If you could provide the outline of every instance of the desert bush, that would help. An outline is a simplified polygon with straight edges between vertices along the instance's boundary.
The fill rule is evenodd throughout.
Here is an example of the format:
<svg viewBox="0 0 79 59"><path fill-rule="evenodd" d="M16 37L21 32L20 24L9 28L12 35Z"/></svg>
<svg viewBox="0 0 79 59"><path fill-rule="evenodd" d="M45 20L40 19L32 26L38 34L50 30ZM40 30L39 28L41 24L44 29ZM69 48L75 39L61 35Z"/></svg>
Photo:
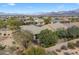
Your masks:
<svg viewBox="0 0 79 59"><path fill-rule="evenodd" d="M71 54L74 55L73 51Z"/></svg>
<svg viewBox="0 0 79 59"><path fill-rule="evenodd" d="M68 44L68 48L73 49L75 48L75 44L73 42L69 42Z"/></svg>
<svg viewBox="0 0 79 59"><path fill-rule="evenodd" d="M61 52L61 49L56 49L57 52Z"/></svg>
<svg viewBox="0 0 79 59"><path fill-rule="evenodd" d="M12 51L16 51L17 47L15 46L13 46L8 48Z"/></svg>
<svg viewBox="0 0 79 59"><path fill-rule="evenodd" d="M24 53L22 54L27 55L42 55L46 54L44 49L41 47L37 47L31 46L33 47L30 47L22 52Z"/></svg>
<svg viewBox="0 0 79 59"><path fill-rule="evenodd" d="M68 52L64 52L64 55L70 55L72 54Z"/></svg>
<svg viewBox="0 0 79 59"><path fill-rule="evenodd" d="M77 54L78 54L78 51L74 52Z"/></svg>
<svg viewBox="0 0 79 59"><path fill-rule="evenodd" d="M16 42L14 41L11 43L16 44Z"/></svg>
<svg viewBox="0 0 79 59"><path fill-rule="evenodd" d="M0 44L0 50L6 49L4 48L7 47Z"/></svg>
<svg viewBox="0 0 79 59"><path fill-rule="evenodd" d="M73 38L78 38L79 36L79 28L75 26L73 26L67 29L69 37L70 38L75 39Z"/></svg>
<svg viewBox="0 0 79 59"><path fill-rule="evenodd" d="M64 45L60 47L62 48L60 49L67 50L67 46Z"/></svg>
<svg viewBox="0 0 79 59"><path fill-rule="evenodd" d="M58 55L56 51L52 51L52 55Z"/></svg>
<svg viewBox="0 0 79 59"><path fill-rule="evenodd" d="M76 41L75 45L77 46L75 47L79 47L79 41Z"/></svg>
<svg viewBox="0 0 79 59"><path fill-rule="evenodd" d="M28 47L30 44L33 38L32 32L31 34L29 31L18 31L14 33L13 32L13 37L17 43L24 47L24 48L28 48Z"/></svg>
<svg viewBox="0 0 79 59"><path fill-rule="evenodd" d="M48 51L47 50L46 55L52 55L52 52Z"/></svg>
<svg viewBox="0 0 79 59"><path fill-rule="evenodd" d="M12 30L15 29L20 29L19 25L20 27L22 25L22 21L19 21L16 17L12 17L8 19L6 23L7 23L8 26L7 27Z"/></svg>
<svg viewBox="0 0 79 59"><path fill-rule="evenodd" d="M4 21L0 19L0 28L4 28L6 25L5 21Z"/></svg>
<svg viewBox="0 0 79 59"><path fill-rule="evenodd" d="M67 38L68 34L66 30L62 29L58 29L57 32L58 36L60 39L65 38Z"/></svg>
<svg viewBox="0 0 79 59"><path fill-rule="evenodd" d="M44 19L44 23L46 24L50 24L51 22L51 17L46 18L48 19Z"/></svg>

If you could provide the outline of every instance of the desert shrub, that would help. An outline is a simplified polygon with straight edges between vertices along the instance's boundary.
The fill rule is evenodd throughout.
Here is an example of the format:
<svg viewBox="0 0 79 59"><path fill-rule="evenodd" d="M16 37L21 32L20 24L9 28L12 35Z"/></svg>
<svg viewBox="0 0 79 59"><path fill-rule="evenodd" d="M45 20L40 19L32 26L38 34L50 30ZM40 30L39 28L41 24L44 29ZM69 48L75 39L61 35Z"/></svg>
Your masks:
<svg viewBox="0 0 79 59"><path fill-rule="evenodd" d="M58 36L60 39L65 38L67 38L68 34L66 30L62 29L58 29L57 32Z"/></svg>
<svg viewBox="0 0 79 59"><path fill-rule="evenodd" d="M64 55L70 55L72 54L68 52L64 52Z"/></svg>
<svg viewBox="0 0 79 59"><path fill-rule="evenodd" d="M18 50L16 52L17 55L24 55L24 52L23 54L24 49L18 48L17 47Z"/></svg>
<svg viewBox="0 0 79 59"><path fill-rule="evenodd" d="M75 47L79 47L79 41L76 41L75 45L77 46Z"/></svg>
<svg viewBox="0 0 79 59"><path fill-rule="evenodd" d="M16 17L12 17L8 19L6 23L7 23L8 26L7 27L12 30L15 29L20 29L19 25L20 27L22 25L22 21L19 21Z"/></svg>
<svg viewBox="0 0 79 59"><path fill-rule="evenodd" d="M47 24L51 23L51 17L46 18L48 19L44 19L44 23Z"/></svg>
<svg viewBox="0 0 79 59"><path fill-rule="evenodd" d="M57 52L61 52L61 49L56 49Z"/></svg>
<svg viewBox="0 0 79 59"><path fill-rule="evenodd" d="M64 38L65 39L66 37L67 41L77 38L79 38L79 28L75 26L71 26L73 27L69 27L67 30L63 29L59 29L57 30L57 34L60 39Z"/></svg>
<svg viewBox="0 0 79 59"><path fill-rule="evenodd" d="M6 24L5 21L4 21L0 19L0 28L5 28Z"/></svg>
<svg viewBox="0 0 79 59"><path fill-rule="evenodd" d="M71 54L74 55L73 51Z"/></svg>
<svg viewBox="0 0 79 59"><path fill-rule="evenodd" d="M6 49L4 48L7 47L0 44L0 50Z"/></svg>
<svg viewBox="0 0 79 59"><path fill-rule="evenodd" d="M68 48L73 49L75 48L75 44L73 42L69 42L68 44Z"/></svg>
<svg viewBox="0 0 79 59"><path fill-rule="evenodd" d="M52 55L52 52L48 51L47 50L46 55Z"/></svg>
<svg viewBox="0 0 79 59"><path fill-rule="evenodd" d="M16 42L14 41L11 43L16 44Z"/></svg>
<svg viewBox="0 0 79 59"><path fill-rule="evenodd" d="M52 55L58 55L56 51L52 51Z"/></svg>
<svg viewBox="0 0 79 59"><path fill-rule="evenodd" d="M27 48L30 44L33 38L32 32L31 34L29 31L20 31L22 30L18 31L14 33L13 32L13 37L17 43L24 47L25 48Z"/></svg>
<svg viewBox="0 0 79 59"><path fill-rule="evenodd" d="M79 28L75 26L73 26L67 29L69 37L73 39L76 38L78 38L79 36Z"/></svg>
<svg viewBox="0 0 79 59"><path fill-rule="evenodd" d="M17 47L15 46L13 46L8 48L12 51L16 51Z"/></svg>
<svg viewBox="0 0 79 59"><path fill-rule="evenodd" d="M41 47L37 47L31 46L33 47L30 47L22 52L24 53L22 54L27 55L42 55L46 54L44 49Z"/></svg>
<svg viewBox="0 0 79 59"><path fill-rule="evenodd" d="M64 45L60 47L62 48L60 49L67 50L67 46Z"/></svg>
<svg viewBox="0 0 79 59"><path fill-rule="evenodd" d="M78 51L74 52L77 54L78 54Z"/></svg>

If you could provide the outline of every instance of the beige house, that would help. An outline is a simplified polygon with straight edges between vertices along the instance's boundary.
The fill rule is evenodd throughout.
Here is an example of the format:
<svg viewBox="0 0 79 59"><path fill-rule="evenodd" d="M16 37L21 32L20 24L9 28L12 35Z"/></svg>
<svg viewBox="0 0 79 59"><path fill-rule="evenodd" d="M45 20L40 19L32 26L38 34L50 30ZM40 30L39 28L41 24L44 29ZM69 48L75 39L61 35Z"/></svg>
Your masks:
<svg viewBox="0 0 79 59"><path fill-rule="evenodd" d="M44 25L44 20L42 19L37 18L33 20L35 21L33 22L36 22L36 25L41 26L39 25Z"/></svg>

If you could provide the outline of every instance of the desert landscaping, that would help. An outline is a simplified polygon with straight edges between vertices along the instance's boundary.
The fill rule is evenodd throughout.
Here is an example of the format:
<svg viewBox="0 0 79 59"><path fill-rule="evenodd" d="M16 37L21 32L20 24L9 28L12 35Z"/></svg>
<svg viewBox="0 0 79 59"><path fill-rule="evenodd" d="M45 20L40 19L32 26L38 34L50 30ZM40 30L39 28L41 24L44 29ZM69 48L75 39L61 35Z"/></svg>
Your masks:
<svg viewBox="0 0 79 59"><path fill-rule="evenodd" d="M48 16L38 16L40 17L34 16L23 16L22 19L19 15L18 17L16 16L17 17L13 16L7 16L7 20L5 16L5 20L6 19L5 21L2 17L0 20L0 52L1 56L2 54L6 55L4 54L11 55L74 55L79 54L79 25L78 27L79 23L78 21L79 19L78 17L77 21L73 21L72 23L73 18L72 16L68 17L70 16L66 17L68 16L63 16L65 17L64 19L61 15L61 17L56 16L58 17ZM75 20L75 15L74 18ZM56 21L54 20L57 19ZM63 19L60 19L61 18Z"/></svg>

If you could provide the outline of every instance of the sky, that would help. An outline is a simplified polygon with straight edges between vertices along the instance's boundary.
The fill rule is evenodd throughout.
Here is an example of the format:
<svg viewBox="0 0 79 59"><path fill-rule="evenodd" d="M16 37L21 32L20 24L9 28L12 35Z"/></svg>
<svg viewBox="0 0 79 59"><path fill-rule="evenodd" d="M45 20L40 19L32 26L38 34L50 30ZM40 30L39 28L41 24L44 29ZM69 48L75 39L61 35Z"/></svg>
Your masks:
<svg viewBox="0 0 79 59"><path fill-rule="evenodd" d="M13 13L18 13L25 14L29 14L42 13L51 12L64 11L72 10L79 9L79 4L77 3L0 3L0 12Z"/></svg>

